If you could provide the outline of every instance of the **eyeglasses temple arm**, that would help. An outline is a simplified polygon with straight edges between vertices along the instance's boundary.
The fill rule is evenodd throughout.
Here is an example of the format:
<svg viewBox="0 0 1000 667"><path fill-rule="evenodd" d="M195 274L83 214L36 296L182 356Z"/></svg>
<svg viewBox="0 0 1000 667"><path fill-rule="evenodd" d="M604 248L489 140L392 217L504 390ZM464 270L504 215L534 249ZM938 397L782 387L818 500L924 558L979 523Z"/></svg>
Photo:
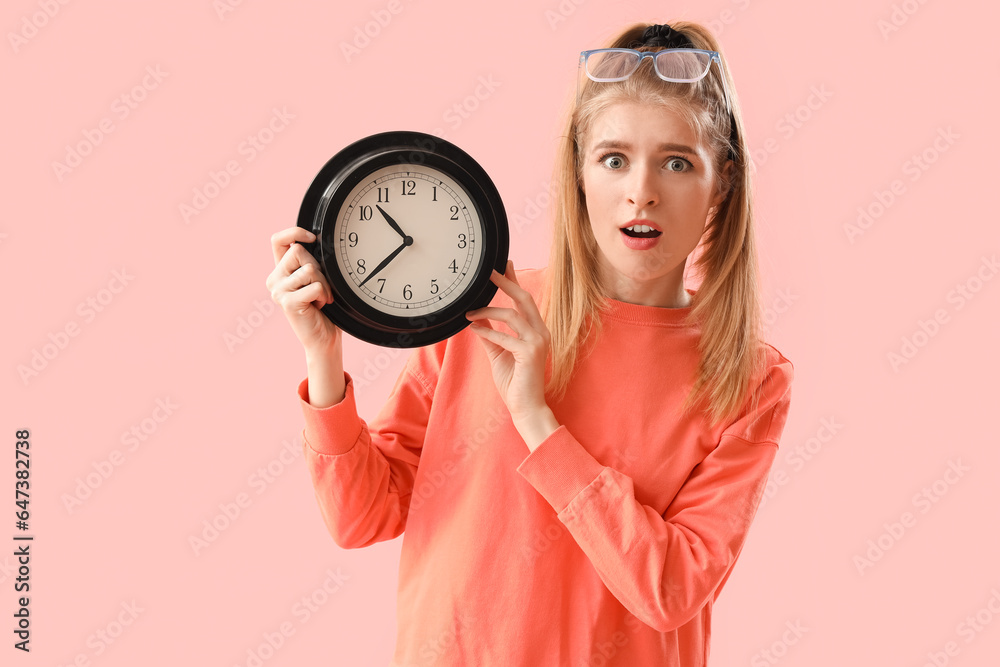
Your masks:
<svg viewBox="0 0 1000 667"><path fill-rule="evenodd" d="M732 113L727 81L723 67L719 56L715 56L714 59L720 70L720 77L722 81L727 108L727 113L730 114Z"/></svg>

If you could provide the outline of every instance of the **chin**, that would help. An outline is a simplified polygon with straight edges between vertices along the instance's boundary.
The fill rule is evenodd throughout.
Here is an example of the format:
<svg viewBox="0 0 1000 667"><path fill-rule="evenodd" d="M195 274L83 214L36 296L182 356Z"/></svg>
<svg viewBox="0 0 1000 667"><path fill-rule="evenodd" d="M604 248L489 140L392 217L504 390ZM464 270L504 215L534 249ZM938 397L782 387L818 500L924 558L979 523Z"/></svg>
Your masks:
<svg viewBox="0 0 1000 667"><path fill-rule="evenodd" d="M612 265L618 275L637 282L655 282L661 280L677 268L677 264L673 259L674 255L644 254L640 258L625 262L618 262Z"/></svg>

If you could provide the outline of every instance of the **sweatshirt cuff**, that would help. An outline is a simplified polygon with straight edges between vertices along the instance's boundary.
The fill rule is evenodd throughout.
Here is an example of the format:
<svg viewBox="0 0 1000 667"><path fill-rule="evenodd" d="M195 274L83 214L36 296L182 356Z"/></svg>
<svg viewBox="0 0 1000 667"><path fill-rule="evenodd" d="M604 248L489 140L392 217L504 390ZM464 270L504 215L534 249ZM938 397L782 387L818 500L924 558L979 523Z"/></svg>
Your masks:
<svg viewBox="0 0 1000 667"><path fill-rule="evenodd" d="M584 489L596 479L604 468L576 439L568 430L565 425L560 425L549 437L544 440L522 461L517 470L550 504L558 514Z"/></svg>
<svg viewBox="0 0 1000 667"><path fill-rule="evenodd" d="M308 377L299 384L298 393L305 423L303 435L306 444L316 452L328 455L339 455L348 452L360 439L363 427L357 412L354 394L354 386L351 376L345 370L345 397L340 402L324 408L317 408L308 402Z"/></svg>

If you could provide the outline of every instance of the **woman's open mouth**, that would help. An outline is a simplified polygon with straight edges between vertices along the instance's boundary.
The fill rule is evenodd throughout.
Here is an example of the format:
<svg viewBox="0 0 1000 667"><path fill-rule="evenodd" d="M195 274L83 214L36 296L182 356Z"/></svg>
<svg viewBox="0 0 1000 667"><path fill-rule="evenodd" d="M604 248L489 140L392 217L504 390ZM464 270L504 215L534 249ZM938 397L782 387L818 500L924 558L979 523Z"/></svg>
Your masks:
<svg viewBox="0 0 1000 667"><path fill-rule="evenodd" d="M658 244L662 232L643 225L633 225L633 226L620 229L621 237L625 246L631 249L638 250L644 250L649 249Z"/></svg>
<svg viewBox="0 0 1000 667"><path fill-rule="evenodd" d="M645 225L632 225L634 226L623 228L621 229L622 233L632 238L657 238L663 233Z"/></svg>

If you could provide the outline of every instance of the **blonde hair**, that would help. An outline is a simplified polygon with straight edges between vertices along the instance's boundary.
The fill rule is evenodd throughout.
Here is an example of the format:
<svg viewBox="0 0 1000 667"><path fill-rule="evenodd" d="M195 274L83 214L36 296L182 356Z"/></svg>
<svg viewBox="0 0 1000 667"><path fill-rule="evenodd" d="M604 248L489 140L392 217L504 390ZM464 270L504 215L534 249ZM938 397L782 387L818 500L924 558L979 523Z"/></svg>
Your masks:
<svg viewBox="0 0 1000 667"><path fill-rule="evenodd" d="M693 385L681 410L687 412L699 402L712 425L733 417L744 404L755 377L763 371L764 356L748 150L744 136L741 111L731 76L713 64L708 75L696 83L671 83L658 78L647 58L637 72L622 82L605 83L584 80L580 103L570 107L554 166L554 228L547 283L543 286L539 306L551 336L551 374L545 387L549 396L563 397L578 359L585 353L582 343L599 338L602 329L599 315L608 294L599 271L597 242L594 238L581 185L583 141L596 116L615 102L634 101L663 105L681 114L713 155L719 188L726 196L711 214L699 246L704 251L690 266L704 277L693 298L687 324L700 326L699 363ZM670 26L688 37L695 48L721 52L719 45L708 29L698 23L677 21ZM647 24L635 24L624 31L607 46L653 50L660 47L644 47L640 38ZM737 141L730 143L730 120L726 108L721 76L726 77ZM733 163L728 179L724 170L731 151Z"/></svg>

